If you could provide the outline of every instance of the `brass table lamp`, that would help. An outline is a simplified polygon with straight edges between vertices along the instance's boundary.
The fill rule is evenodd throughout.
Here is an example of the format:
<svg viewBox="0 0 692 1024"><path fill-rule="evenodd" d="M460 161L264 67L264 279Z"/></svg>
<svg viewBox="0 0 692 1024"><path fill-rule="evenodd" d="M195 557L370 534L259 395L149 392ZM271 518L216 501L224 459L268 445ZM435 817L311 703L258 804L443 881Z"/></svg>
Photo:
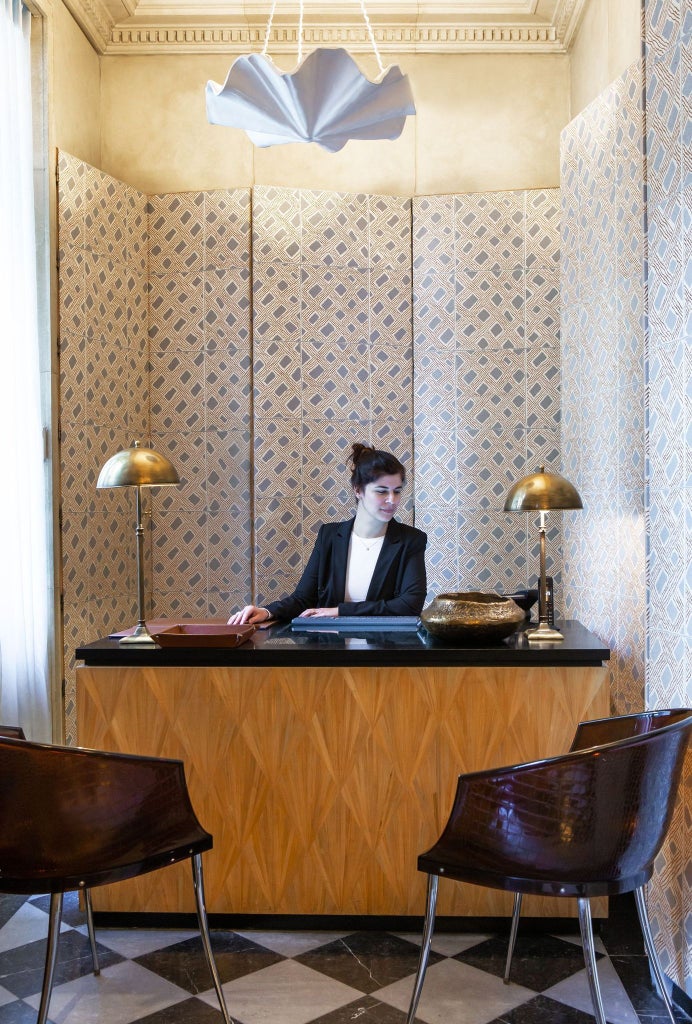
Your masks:
<svg viewBox="0 0 692 1024"><path fill-rule="evenodd" d="M559 474L546 472L543 465L538 472L525 477L516 482L510 489L505 500L504 511L540 512L539 534L540 540L539 622L537 628L525 631L529 642L558 642L564 639L561 633L549 625L548 618L546 576L546 512L554 510L583 509L582 500L576 488L566 479Z"/></svg>
<svg viewBox="0 0 692 1024"><path fill-rule="evenodd" d="M177 472L169 460L163 455L150 448L142 447L136 440L133 446L117 453L108 460L101 469L97 483L97 488L125 487L132 486L136 488L136 555L139 621L133 634L121 638L120 644L151 644L155 643L146 626L144 604L143 545L144 533L142 523L141 488L146 487L178 484L180 481Z"/></svg>

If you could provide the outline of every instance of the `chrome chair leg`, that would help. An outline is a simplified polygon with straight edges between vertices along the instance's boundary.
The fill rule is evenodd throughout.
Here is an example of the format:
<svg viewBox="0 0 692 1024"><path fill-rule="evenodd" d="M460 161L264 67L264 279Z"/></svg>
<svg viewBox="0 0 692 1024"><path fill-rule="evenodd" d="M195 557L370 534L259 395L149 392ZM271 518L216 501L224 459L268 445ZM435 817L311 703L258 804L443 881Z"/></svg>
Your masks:
<svg viewBox="0 0 692 1024"><path fill-rule="evenodd" d="M93 917L93 910L91 896L91 892L88 888L83 890L85 902L87 923L87 927L91 950L93 966L93 972L97 977L100 973L100 968L96 944Z"/></svg>
<svg viewBox="0 0 692 1024"><path fill-rule="evenodd" d="M643 886L634 890L635 900L646 951L652 968L660 995L665 1005L668 1016L671 1022L675 1024L675 1018L671 1002L664 982L664 978L660 962L654 943L644 896L644 890Z"/></svg>
<svg viewBox="0 0 692 1024"><path fill-rule="evenodd" d="M426 914L420 954L419 962L410 1004L406 1024L413 1024L421 993L427 968L432 937L434 929L438 886L438 875L430 874L428 878Z"/></svg>
<svg viewBox="0 0 692 1024"><path fill-rule="evenodd" d="M211 946L204 896L203 876L201 854L196 854L191 858L197 913L201 936L205 954L225 1024L234 1024L229 1014Z"/></svg>
<svg viewBox="0 0 692 1024"><path fill-rule="evenodd" d="M583 947L583 951L590 991L595 1017L597 1024L606 1024L606 1020L601 995L597 972L595 952L590 905L589 899L581 896L578 900L578 914Z"/></svg>
<svg viewBox="0 0 692 1024"><path fill-rule="evenodd" d="M516 940L522 903L522 893L515 893L514 898L513 911L504 976L503 978L504 984L510 984L510 978L511 966Z"/></svg>
<svg viewBox="0 0 692 1024"><path fill-rule="evenodd" d="M51 894L50 904L48 934L44 974L39 1011L36 1024L46 1024L57 958L59 936L62 916L63 892Z"/></svg>

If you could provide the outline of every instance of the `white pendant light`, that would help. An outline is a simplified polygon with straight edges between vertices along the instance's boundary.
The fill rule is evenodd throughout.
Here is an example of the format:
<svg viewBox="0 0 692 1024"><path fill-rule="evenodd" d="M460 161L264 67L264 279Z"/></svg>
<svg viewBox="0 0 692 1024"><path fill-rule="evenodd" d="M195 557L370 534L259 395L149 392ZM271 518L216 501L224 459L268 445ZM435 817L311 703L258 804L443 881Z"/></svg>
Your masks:
<svg viewBox="0 0 692 1024"><path fill-rule="evenodd" d="M338 151L351 139L395 139L401 134L407 116L416 114L408 79L397 65L384 69L363 0L359 2L380 71L377 81L372 82L361 72L351 55L344 49L317 48L302 59L303 0L299 0L298 62L293 73L283 73L276 67L267 53L270 32L276 4L273 0L262 53L241 56L233 63L223 86L209 80L206 87L207 116L210 123L244 129L255 145L265 147L293 142L315 142L332 153Z"/></svg>

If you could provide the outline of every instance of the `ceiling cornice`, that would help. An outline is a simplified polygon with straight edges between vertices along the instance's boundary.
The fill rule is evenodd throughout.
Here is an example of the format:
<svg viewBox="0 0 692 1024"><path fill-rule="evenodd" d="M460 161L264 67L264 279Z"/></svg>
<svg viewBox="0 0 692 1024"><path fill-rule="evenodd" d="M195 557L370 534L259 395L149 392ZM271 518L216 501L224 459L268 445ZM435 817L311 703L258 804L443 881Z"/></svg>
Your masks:
<svg viewBox="0 0 692 1024"><path fill-rule="evenodd" d="M407 11L411 3L397 4L396 12L383 13L376 4L367 3L378 47L385 53L436 53L503 52L566 53L587 0L556 0L548 6L549 16L540 13L547 7L538 0L479 0L474 4L439 3L426 9L424 14ZM228 16L229 5L210 0L142 0L138 5L136 0L65 0L66 5L100 55L140 55L186 53L223 53L234 55L262 50L267 24L259 13L249 18L247 3L242 9L242 15ZM353 15L353 3L348 17L338 17L343 6L322 4L315 10L312 4L310 22L303 26L303 43L306 48L343 46L354 52L371 52L371 46L364 22ZM278 55L297 52L297 17L284 17L275 19L269 38L269 54Z"/></svg>

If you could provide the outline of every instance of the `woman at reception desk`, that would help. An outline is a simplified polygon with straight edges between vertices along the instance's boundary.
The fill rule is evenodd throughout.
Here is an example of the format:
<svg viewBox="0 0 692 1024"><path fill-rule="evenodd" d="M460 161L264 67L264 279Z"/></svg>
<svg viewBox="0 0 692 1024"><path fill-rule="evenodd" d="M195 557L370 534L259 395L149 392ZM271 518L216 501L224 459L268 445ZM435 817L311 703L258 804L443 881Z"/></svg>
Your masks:
<svg viewBox="0 0 692 1024"><path fill-rule="evenodd" d="M355 517L345 522L325 524L320 528L315 545L299 584L292 595L263 607L248 605L228 618L230 624L258 624L271 619L291 619L295 617L418 615L423 607L427 590L424 554L428 536L422 531L398 522L394 517L401 499L406 477L405 468L394 455L354 442L350 458L352 486L357 505Z"/></svg>
<svg viewBox="0 0 692 1024"><path fill-rule="evenodd" d="M390 919L421 915L426 878L416 870L417 855L435 842L448 815L459 773L541 758L567 751L579 720L609 715L608 648L578 623L563 623L564 642L529 646L520 630L504 641L466 644L439 641L403 617L418 615L425 600L425 534L394 519L405 477L404 467L390 455L355 444L353 454L354 520L324 525L295 594L261 608L250 604L229 621L260 625L272 616L279 620L236 647L122 647L112 638L95 641L76 650L85 664L77 669L78 741L83 746L183 759L196 814L215 839L205 865L207 908L220 924L292 916L317 927L333 918L369 915ZM95 909L113 914L193 912L186 879L171 869L94 892ZM438 908L442 915L494 916L511 914L510 894L441 881ZM550 917L571 912L565 900L526 899L525 914ZM406 629L375 625L379 616L399 616ZM334 626L311 628L317 616L335 616Z"/></svg>

